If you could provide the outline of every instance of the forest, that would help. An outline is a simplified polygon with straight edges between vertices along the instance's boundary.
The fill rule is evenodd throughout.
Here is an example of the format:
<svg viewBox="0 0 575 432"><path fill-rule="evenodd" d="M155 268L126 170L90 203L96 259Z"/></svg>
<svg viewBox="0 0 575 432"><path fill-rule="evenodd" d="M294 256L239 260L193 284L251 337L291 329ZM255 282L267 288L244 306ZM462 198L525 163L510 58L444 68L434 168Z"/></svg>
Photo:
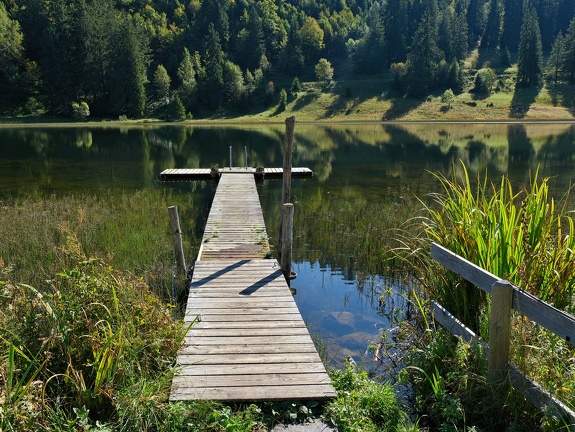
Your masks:
<svg viewBox="0 0 575 432"><path fill-rule="evenodd" d="M464 90L463 61L474 49L496 50L501 66L517 60L517 86L537 87L546 82L575 84L575 2L571 0L164 0L0 0L0 113L7 115L47 115L75 118L139 118L147 116L178 120L207 116L221 111L243 113L262 107L285 104L302 89L302 80L328 82L346 72L346 77L387 76L390 89L401 96L423 98L435 91L450 90L455 94ZM488 67L473 71L474 89L489 92L495 84L493 71Z"/></svg>

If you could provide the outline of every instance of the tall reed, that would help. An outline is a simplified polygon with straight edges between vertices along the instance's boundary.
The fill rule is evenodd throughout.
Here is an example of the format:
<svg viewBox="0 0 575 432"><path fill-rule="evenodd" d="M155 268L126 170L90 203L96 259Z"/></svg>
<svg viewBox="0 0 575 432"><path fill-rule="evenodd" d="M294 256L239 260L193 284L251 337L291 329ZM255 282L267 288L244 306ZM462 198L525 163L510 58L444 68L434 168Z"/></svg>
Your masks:
<svg viewBox="0 0 575 432"><path fill-rule="evenodd" d="M411 220L403 235L403 247L395 251L404 259L411 264L415 274L423 283L430 298L437 300L475 329L479 329L479 317L478 313L485 304L485 295L429 258L430 242L436 242L488 271L521 287L562 309L572 309L575 284L575 238L574 221L567 210L568 194L557 200L549 195L549 179L539 179L536 171L529 187L515 193L509 179L503 176L499 184L488 184L486 177L472 182L463 163L460 178L454 174L452 180L437 174L443 192L432 194L433 204L423 204L425 216Z"/></svg>

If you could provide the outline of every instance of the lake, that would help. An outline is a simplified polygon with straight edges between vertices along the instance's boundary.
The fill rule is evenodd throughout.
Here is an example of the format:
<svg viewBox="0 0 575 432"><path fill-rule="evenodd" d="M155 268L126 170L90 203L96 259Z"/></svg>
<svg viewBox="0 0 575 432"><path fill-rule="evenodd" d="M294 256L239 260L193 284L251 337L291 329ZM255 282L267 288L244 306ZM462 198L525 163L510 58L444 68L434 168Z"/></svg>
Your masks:
<svg viewBox="0 0 575 432"><path fill-rule="evenodd" d="M323 340L326 353L337 365L350 355L357 361L371 361L366 349L393 326L393 315L405 311L406 303L398 292L404 281L374 271L365 263L359 262L332 230L336 212L344 212L359 199L366 203L388 202L390 211L400 211L402 200L440 191L434 174L451 175L453 169L460 170L459 160L464 162L471 174L487 172L493 181L507 173L517 187L526 185L538 168L540 177L552 177L551 186L557 196L566 191L575 177L575 124L447 124L425 123L420 124L385 125L379 124L296 125L294 145L293 166L310 167L314 172L313 178L292 180L292 197L297 209L294 224L294 269L299 276L292 283L296 301L309 328ZM183 209L186 217L196 218L198 227L204 224L213 187L211 182L159 182L159 173L166 168L208 168L213 164L228 166L231 145L233 166L243 166L245 148L249 166L282 167L284 125L215 126L140 125L123 127L0 127L0 199L33 194L98 194L110 189L133 191L149 188L168 188L179 194L193 194L206 205L197 209ZM281 180L266 180L258 186L269 235L274 239L279 219Z"/></svg>

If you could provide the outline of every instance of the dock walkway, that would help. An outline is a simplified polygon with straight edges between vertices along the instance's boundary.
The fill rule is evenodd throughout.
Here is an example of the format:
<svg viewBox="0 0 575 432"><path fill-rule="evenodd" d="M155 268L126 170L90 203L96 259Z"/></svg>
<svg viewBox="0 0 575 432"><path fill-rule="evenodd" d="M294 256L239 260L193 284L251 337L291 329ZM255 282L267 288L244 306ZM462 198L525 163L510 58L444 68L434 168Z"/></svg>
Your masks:
<svg viewBox="0 0 575 432"><path fill-rule="evenodd" d="M335 397L335 392L279 266L276 260L266 258L270 250L262 212L253 175L222 173L205 229L199 256L194 268L185 319L189 323L198 317L199 321L192 326L178 355L180 370L174 377L170 400L210 399L228 401L284 400L295 399L322 399Z"/></svg>

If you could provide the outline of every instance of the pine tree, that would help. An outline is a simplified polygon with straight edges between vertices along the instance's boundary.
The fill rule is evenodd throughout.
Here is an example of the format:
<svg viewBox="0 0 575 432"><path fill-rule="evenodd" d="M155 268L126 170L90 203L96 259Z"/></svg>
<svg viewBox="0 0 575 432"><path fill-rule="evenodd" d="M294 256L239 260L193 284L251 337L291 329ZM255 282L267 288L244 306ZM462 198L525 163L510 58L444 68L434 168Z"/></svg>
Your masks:
<svg viewBox="0 0 575 432"><path fill-rule="evenodd" d="M519 85L527 87L537 86L541 83L543 70L542 65L543 54L542 51L541 37L537 15L535 9L531 8L526 12L521 30L521 37L519 47L518 68L517 79Z"/></svg>
<svg viewBox="0 0 575 432"><path fill-rule="evenodd" d="M467 20L463 12L460 12L455 15L450 31L451 35L451 41L450 46L451 54L459 60L461 60L465 58L467 54L469 45Z"/></svg>
<svg viewBox="0 0 575 432"><path fill-rule="evenodd" d="M470 47L475 45L479 39L484 33L486 20L485 13L485 6L486 0L473 0L475 1L470 1L466 11L466 19L468 26L468 39Z"/></svg>
<svg viewBox="0 0 575 432"><path fill-rule="evenodd" d="M568 81L571 83L575 83L575 17L573 17L570 24L564 39L565 51L564 50L563 69L567 76Z"/></svg>
<svg viewBox="0 0 575 432"><path fill-rule="evenodd" d="M110 76L110 111L118 115L126 115L132 117L139 117L143 115L146 102L145 85L147 81L147 75L146 52L148 40L136 25L131 17L124 15L120 19L113 35L114 49L111 55L111 62L114 66Z"/></svg>
<svg viewBox="0 0 575 432"><path fill-rule="evenodd" d="M408 28L407 21L407 0L389 0L385 8L383 15L383 22L385 49L387 57L387 64L402 62L406 60L407 52L407 32Z"/></svg>
<svg viewBox="0 0 575 432"><path fill-rule="evenodd" d="M433 8L428 8L422 17L422 19L415 33L408 58L409 64L409 69L407 73L407 81L408 91L411 95L418 96L423 96L436 86L437 74L442 55L438 47L438 33L435 16L433 12Z"/></svg>
<svg viewBox="0 0 575 432"><path fill-rule="evenodd" d="M188 49L184 48L182 60L178 68L177 72L177 76L179 80L180 84L179 91L185 103L191 96L196 86L195 73L192 57Z"/></svg>
<svg viewBox="0 0 575 432"><path fill-rule="evenodd" d="M523 0L504 0L503 27L501 38L501 46L507 47L510 51L515 52L518 50L520 40L520 36L522 21L522 17L524 16L523 7Z"/></svg>
<svg viewBox="0 0 575 432"><path fill-rule="evenodd" d="M215 108L220 105L222 98L224 80L223 79L223 70L225 54L222 49L219 35L213 24L209 24L208 33L205 40L205 81L203 84L203 94L206 101L210 107Z"/></svg>
<svg viewBox="0 0 575 432"><path fill-rule="evenodd" d="M385 56L384 49L384 35L383 20L379 9L371 11L371 18L368 33L359 45L356 55L356 68L358 72L368 74L379 73L383 70Z"/></svg>
<svg viewBox="0 0 575 432"><path fill-rule="evenodd" d="M481 47L486 48L495 48L499 45L500 31L500 13L498 0L490 0L489 12L486 25L481 41Z"/></svg>
<svg viewBox="0 0 575 432"><path fill-rule="evenodd" d="M547 63L546 71L547 79L552 82L556 84L562 77L564 73L563 66L564 68L566 48L565 43L565 39L561 31L557 36L552 46L551 52L548 58Z"/></svg>

